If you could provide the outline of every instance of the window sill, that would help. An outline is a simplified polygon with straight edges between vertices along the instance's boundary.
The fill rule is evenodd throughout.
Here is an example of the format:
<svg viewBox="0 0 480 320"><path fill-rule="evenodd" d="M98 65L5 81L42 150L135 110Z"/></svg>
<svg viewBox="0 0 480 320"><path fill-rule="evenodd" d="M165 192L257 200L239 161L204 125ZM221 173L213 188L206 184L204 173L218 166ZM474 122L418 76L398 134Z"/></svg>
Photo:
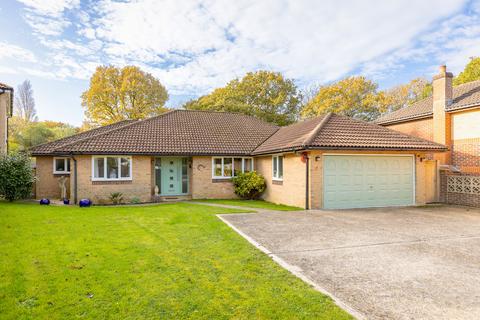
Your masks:
<svg viewBox="0 0 480 320"><path fill-rule="evenodd" d="M105 185L126 184L130 184L134 181L130 180L92 180L92 185Z"/></svg>
<svg viewBox="0 0 480 320"><path fill-rule="evenodd" d="M53 172L54 175L70 175L70 172Z"/></svg>
<svg viewBox="0 0 480 320"><path fill-rule="evenodd" d="M277 180L273 179L272 182L273 185L283 185L283 180Z"/></svg>
<svg viewBox="0 0 480 320"><path fill-rule="evenodd" d="M226 177L228 178L212 178L212 183L218 183L231 182L232 178L230 177Z"/></svg>

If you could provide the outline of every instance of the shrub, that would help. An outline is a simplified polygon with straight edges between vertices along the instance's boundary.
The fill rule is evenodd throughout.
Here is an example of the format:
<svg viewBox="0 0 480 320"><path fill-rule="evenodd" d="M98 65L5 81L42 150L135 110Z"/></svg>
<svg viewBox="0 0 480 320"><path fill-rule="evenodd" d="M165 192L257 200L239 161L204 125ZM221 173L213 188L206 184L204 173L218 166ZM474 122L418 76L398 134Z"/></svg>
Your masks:
<svg viewBox="0 0 480 320"><path fill-rule="evenodd" d="M130 201L131 204L137 204L141 203L141 200L137 197L132 197Z"/></svg>
<svg viewBox="0 0 480 320"><path fill-rule="evenodd" d="M264 191L266 187L265 180L263 176L254 171L245 173L240 173L232 179L235 193L242 198L247 199L255 199L259 197Z"/></svg>
<svg viewBox="0 0 480 320"><path fill-rule="evenodd" d="M35 180L30 159L27 155L18 153L8 155L0 156L0 194L8 200L11 201L28 198L32 196L32 187Z"/></svg>
<svg viewBox="0 0 480 320"><path fill-rule="evenodd" d="M109 197L110 201L114 204L120 204L123 200L123 194L120 192L112 192Z"/></svg>

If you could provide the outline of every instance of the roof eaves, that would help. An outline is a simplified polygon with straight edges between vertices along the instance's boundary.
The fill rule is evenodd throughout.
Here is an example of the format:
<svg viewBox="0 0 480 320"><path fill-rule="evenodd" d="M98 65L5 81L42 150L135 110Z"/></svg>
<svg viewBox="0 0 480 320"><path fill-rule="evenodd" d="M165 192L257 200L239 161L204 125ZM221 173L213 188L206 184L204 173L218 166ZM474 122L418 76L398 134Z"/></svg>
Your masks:
<svg viewBox="0 0 480 320"><path fill-rule="evenodd" d="M426 118L430 118L433 114L433 112L430 112L426 113L418 114L414 115L405 117L396 118L387 120L382 120L378 121L376 120L372 122L379 125L381 125L399 123L415 120L425 119Z"/></svg>

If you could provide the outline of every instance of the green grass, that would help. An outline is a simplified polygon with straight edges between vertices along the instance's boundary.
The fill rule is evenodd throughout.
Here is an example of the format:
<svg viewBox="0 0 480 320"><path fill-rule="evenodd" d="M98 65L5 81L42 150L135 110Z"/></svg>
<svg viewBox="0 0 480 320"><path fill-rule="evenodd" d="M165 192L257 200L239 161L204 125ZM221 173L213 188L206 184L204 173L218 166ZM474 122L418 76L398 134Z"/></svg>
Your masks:
<svg viewBox="0 0 480 320"><path fill-rule="evenodd" d="M293 319L298 318L345 319L350 317L327 297L314 290L279 266L220 221L214 214L239 211L229 209L183 203L152 206L118 207L94 207L90 208L42 206L30 204L13 204L0 202L0 319L160 319L183 319L188 318L203 319L260 318Z"/></svg>
<svg viewBox="0 0 480 320"><path fill-rule="evenodd" d="M251 208L258 208L274 210L283 211L293 211L304 210L303 208L291 206L276 204L269 202L261 200L251 200L229 199L205 199L201 200L195 200L195 202L201 202L214 203L228 205L244 207Z"/></svg>

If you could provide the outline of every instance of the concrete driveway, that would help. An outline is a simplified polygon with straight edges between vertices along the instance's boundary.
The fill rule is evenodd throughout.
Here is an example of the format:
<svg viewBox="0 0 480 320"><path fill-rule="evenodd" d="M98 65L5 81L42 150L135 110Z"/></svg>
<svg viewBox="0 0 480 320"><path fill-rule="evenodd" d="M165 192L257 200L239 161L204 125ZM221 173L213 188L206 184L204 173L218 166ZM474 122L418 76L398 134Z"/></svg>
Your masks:
<svg viewBox="0 0 480 320"><path fill-rule="evenodd" d="M333 296L339 302L369 319L480 319L480 209L448 206L418 207L296 212L271 212L265 211L255 214L224 215L220 217L253 242L265 247L273 258L314 283L317 287Z"/></svg>

